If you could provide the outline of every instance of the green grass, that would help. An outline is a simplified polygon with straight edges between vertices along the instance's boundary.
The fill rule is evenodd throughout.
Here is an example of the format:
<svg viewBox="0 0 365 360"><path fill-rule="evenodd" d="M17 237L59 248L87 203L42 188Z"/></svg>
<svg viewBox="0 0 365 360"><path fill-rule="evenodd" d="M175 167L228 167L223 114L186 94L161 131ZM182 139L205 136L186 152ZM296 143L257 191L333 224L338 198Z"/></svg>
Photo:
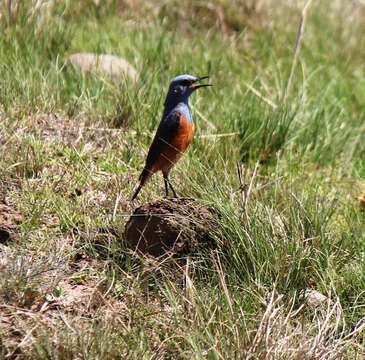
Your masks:
<svg viewBox="0 0 365 360"><path fill-rule="evenodd" d="M18 10L9 17L5 3L1 5L0 32L0 148L0 196L23 217L17 240L0 246L0 358L69 359L73 358L198 359L298 359L361 358L365 352L364 333L349 334L360 327L365 315L365 242L364 215L356 199L365 176L365 79L363 63L365 56L364 7L357 3L334 1L313 2L309 12L293 87L286 102L283 98L291 68L301 7L287 6L294 3L265 1L257 8L253 2L217 0L206 2L122 2L110 0L99 4L64 1L50 6L48 15L34 9L32 1L19 2ZM171 175L181 195L198 198L216 208L221 215L216 250L193 254L188 275L174 267L131 256L114 231L100 233L100 229L113 229L120 234L134 205L129 202L149 145L161 115L164 97L170 79L179 73L209 74L215 86L193 95L191 100L197 132L192 146ZM83 74L66 64L67 55L77 52L111 53L126 58L140 73L140 81L117 84L96 74ZM236 164L244 167L250 182L256 162L260 161L247 208L243 204ZM152 201L162 196L162 179L156 175L141 192L139 203ZM308 306L304 294L310 289L319 291L331 300L317 308ZM249 89L249 85L274 104L275 109ZM182 285L190 279L190 287Z"/></svg>

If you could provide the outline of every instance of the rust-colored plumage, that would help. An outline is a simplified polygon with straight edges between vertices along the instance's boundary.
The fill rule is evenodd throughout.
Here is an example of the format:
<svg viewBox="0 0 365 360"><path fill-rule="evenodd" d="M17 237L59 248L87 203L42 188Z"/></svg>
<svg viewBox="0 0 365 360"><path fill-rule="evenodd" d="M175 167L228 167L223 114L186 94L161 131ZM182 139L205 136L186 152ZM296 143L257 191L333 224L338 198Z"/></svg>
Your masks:
<svg viewBox="0 0 365 360"><path fill-rule="evenodd" d="M192 122L187 120L184 116L180 114L179 120L179 124L178 128L175 133L171 138L170 142L164 146L159 153L159 155L156 160L152 166L152 171L155 172L161 170L163 173L168 174L170 170L176 163L187 149L191 142L193 138L194 130L194 126Z"/></svg>

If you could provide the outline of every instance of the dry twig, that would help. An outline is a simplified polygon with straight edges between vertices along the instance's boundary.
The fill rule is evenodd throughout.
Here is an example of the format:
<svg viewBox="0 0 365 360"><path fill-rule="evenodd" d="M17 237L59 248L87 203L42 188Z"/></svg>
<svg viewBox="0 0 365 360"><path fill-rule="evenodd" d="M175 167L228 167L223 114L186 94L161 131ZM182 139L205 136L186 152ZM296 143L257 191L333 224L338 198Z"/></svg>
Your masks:
<svg viewBox="0 0 365 360"><path fill-rule="evenodd" d="M240 187L242 198L243 206L247 216L247 209L250 196L251 192L252 192L254 180L257 174L257 172L259 165L259 160L258 160L255 165L254 171L253 172L249 183L246 183L247 168L246 170L243 165L237 162L237 168L240 185Z"/></svg>
<svg viewBox="0 0 365 360"><path fill-rule="evenodd" d="M272 101L263 95L256 89L251 85L245 82L244 81L244 85L254 94L270 106L275 110L277 107L277 105Z"/></svg>
<svg viewBox="0 0 365 360"><path fill-rule="evenodd" d="M312 0L308 0L302 10L300 22L297 34L296 42L291 69L286 88L284 97L284 101L286 101L289 95L291 88L293 80L295 69L297 65L298 61L304 33L307 14L308 9L310 6L312 2Z"/></svg>

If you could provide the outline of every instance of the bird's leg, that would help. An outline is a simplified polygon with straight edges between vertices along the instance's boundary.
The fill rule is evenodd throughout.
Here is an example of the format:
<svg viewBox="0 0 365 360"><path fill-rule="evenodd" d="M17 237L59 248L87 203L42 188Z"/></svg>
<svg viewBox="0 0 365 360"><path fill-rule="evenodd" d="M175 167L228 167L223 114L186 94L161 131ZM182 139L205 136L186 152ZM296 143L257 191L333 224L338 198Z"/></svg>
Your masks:
<svg viewBox="0 0 365 360"><path fill-rule="evenodd" d="M168 175L164 173L163 176L165 188L165 198L169 197L168 196L168 186L169 184Z"/></svg>
<svg viewBox="0 0 365 360"><path fill-rule="evenodd" d="M173 193L173 197L176 198L178 198L178 196L169 179L167 179L169 185Z"/></svg>
<svg viewBox="0 0 365 360"><path fill-rule="evenodd" d="M170 181L168 177L168 174L163 174L164 181L165 187L165 197L168 197L168 187L170 187L172 191L173 195L174 198L178 198L178 196Z"/></svg>

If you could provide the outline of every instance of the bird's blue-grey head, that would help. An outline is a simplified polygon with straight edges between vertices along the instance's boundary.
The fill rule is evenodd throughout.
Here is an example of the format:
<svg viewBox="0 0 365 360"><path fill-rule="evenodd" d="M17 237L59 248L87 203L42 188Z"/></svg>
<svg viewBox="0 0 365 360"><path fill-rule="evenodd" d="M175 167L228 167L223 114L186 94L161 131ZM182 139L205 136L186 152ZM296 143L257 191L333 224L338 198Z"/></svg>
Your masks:
<svg viewBox="0 0 365 360"><path fill-rule="evenodd" d="M165 110L171 109L180 103L184 103L188 106L188 98L193 92L199 88L213 85L209 84L198 84L201 80L208 79L208 76L204 76L200 77L184 74L185 75L180 75L174 78L170 83L168 92L166 97L165 104Z"/></svg>

